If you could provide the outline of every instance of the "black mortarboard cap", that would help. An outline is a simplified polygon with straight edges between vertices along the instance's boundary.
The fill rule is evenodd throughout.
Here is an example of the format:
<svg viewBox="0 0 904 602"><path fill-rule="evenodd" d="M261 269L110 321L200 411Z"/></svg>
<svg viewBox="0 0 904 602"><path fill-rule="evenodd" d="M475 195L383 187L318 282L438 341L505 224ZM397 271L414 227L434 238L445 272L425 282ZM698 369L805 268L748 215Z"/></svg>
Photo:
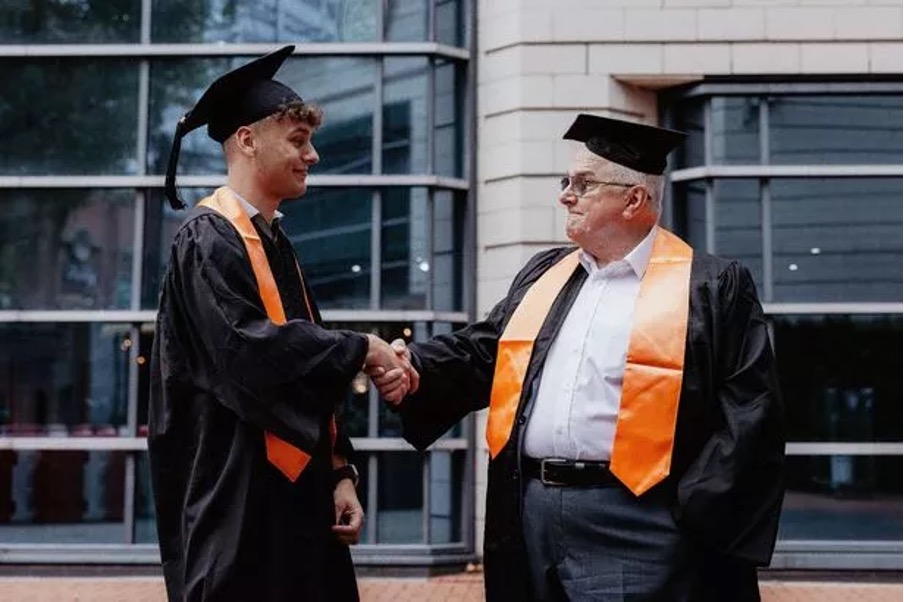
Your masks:
<svg viewBox="0 0 904 602"><path fill-rule="evenodd" d="M206 124L209 136L216 141L222 143L234 133L239 127L253 123L276 112L283 104L302 100L292 89L272 79L277 71L294 50L294 45L289 45L232 70L214 81L191 110L182 117L177 125L169 158L165 182L165 193L174 209L181 209L186 206L178 196L175 184L176 173L182 138L190 132Z"/></svg>
<svg viewBox="0 0 904 602"><path fill-rule="evenodd" d="M666 156L686 138L686 134L678 131L645 125L638 123L580 113L562 138L583 142L588 150L601 157L634 170L650 174L662 174L666 166Z"/></svg>

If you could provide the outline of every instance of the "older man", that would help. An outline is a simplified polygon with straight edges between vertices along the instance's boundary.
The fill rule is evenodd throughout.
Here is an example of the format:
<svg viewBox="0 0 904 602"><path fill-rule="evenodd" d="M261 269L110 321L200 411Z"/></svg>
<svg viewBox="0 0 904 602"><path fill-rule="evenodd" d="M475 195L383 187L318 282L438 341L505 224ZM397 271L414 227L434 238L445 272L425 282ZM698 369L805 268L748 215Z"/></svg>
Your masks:
<svg viewBox="0 0 904 602"><path fill-rule="evenodd" d="M469 412L489 406L487 437L490 452L484 559L488 600L737 600L758 599L756 566L768 564L773 550L782 495L783 440L782 411L767 326L750 274L742 265L697 252L658 224L667 154L685 138L681 133L582 113L564 136L583 143L562 183L559 202L568 213L567 235L579 248L558 248L537 254L517 275L507 295L483 321L403 350L420 373L420 389L399 405L406 439L422 450Z"/></svg>

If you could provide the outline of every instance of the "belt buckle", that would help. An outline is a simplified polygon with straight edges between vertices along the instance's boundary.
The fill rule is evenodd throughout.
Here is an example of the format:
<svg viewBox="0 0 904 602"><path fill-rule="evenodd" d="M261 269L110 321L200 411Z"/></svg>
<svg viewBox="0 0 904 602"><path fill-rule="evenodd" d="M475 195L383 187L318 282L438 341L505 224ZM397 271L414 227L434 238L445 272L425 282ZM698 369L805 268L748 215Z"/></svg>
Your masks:
<svg viewBox="0 0 904 602"><path fill-rule="evenodd" d="M540 480L542 484L549 486L562 486L567 485L567 483L550 479L546 475L547 465L565 465L566 460L559 458L545 458L540 460Z"/></svg>

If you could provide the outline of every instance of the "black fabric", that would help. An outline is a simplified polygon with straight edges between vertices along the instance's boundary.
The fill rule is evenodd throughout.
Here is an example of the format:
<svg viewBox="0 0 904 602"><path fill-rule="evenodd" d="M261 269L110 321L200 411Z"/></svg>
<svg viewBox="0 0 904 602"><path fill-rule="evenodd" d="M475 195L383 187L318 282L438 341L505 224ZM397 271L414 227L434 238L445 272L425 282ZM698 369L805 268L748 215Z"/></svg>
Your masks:
<svg viewBox="0 0 904 602"><path fill-rule="evenodd" d="M756 585L754 567L768 564L774 547L783 492L784 427L782 406L766 324L750 274L740 264L695 252L691 272L689 320L685 356L685 366L670 476L646 495L668 495L679 528L697 543L707 560L701 571L714 563L730 562L755 578L735 581L736 589L721 599L747 599ZM519 301L542 273L573 249L562 248L537 254L517 275L507 295L484 320L456 332L410 346L421 375L421 389L400 407L404 438L422 450L469 412L488 406L498 340ZM527 395L532 391L553 340L586 275L578 269L558 297L538 335L525 380L524 392L516 418L516 435L489 464L484 559L487 600L531 600L530 588L519 576L524 574L526 558L520 520L523 481L519 464L519 436L527 419Z"/></svg>
<svg viewBox="0 0 904 602"><path fill-rule="evenodd" d="M197 206L175 236L162 289L152 357L148 447L162 561L169 600L211 601L357 600L357 591L349 551L337 542L329 527L334 523L329 436L329 417L346 399L351 381L362 365L368 347L364 335L322 328L316 309L313 323L307 313L291 246L285 236L262 240L286 312L287 323L278 327L267 318L244 245L231 224L214 211ZM266 457L264 431L270 431L313 456L297 482L291 483ZM337 451L348 455L352 449L340 423Z"/></svg>
<svg viewBox="0 0 904 602"><path fill-rule="evenodd" d="M666 158L671 151L684 141L686 134L673 130L650 126L643 124L580 113L562 138L584 142L587 149L599 156L637 171L652 174L662 174L667 164Z"/></svg>

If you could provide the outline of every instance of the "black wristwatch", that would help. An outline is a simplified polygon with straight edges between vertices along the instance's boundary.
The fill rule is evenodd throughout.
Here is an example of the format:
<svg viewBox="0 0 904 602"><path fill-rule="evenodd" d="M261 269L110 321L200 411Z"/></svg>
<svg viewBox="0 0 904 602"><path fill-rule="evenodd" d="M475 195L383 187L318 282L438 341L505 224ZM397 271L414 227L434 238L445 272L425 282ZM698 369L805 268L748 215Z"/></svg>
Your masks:
<svg viewBox="0 0 904 602"><path fill-rule="evenodd" d="M334 469L332 475L332 485L334 489L342 479L350 479L352 482L354 487L357 487L359 479L359 474L356 468L353 464L349 463L341 467Z"/></svg>

